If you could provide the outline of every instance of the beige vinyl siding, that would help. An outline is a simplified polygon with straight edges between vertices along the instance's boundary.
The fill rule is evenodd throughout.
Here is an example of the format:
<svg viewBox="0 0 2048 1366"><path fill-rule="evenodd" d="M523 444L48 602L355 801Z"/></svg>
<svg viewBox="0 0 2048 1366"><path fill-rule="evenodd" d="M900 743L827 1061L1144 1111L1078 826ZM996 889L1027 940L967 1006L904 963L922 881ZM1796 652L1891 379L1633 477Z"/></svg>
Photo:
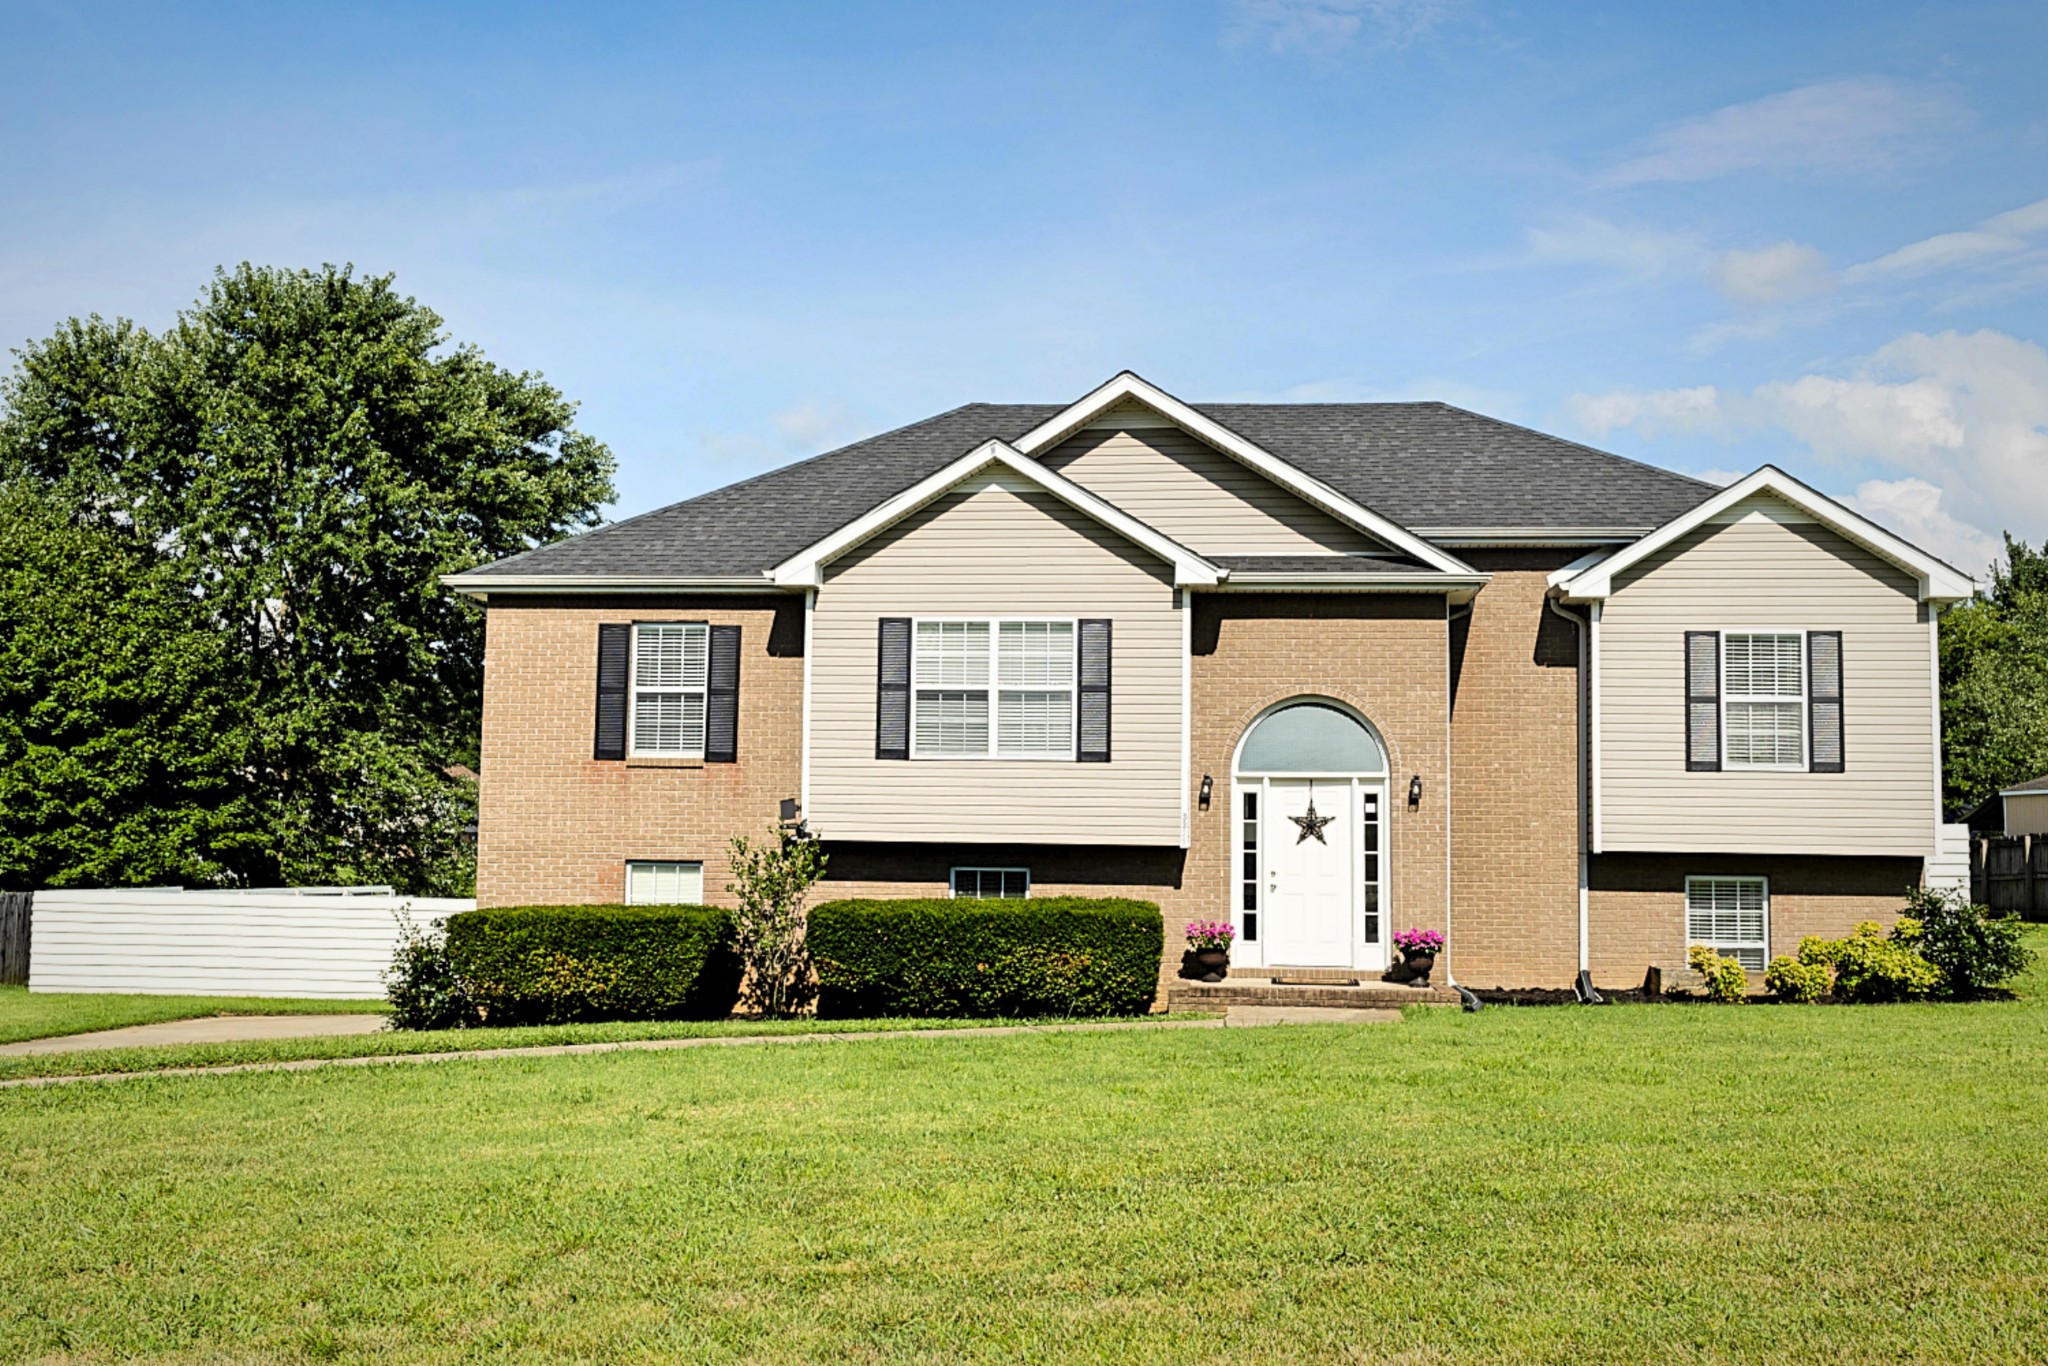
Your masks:
<svg viewBox="0 0 2048 1366"><path fill-rule="evenodd" d="M2048 792L2010 795L2003 798L2004 833L2008 835L2048 835Z"/></svg>
<svg viewBox="0 0 2048 1366"><path fill-rule="evenodd" d="M828 566L812 619L810 825L829 840L1177 845L1180 841L1182 626L1169 566L1009 472L983 472ZM876 760L877 620L890 616L1033 617L1103 617L1113 621L1112 761L961 759Z"/></svg>
<svg viewBox="0 0 2048 1366"><path fill-rule="evenodd" d="M1933 852L1936 763L1928 619L1910 575L1765 494L1617 577L1599 624L1601 848L1608 851L1655 851L1921 855ZM1843 632L1845 773L1762 771L1687 772L1684 751L1684 633L1689 630L1743 631L1757 628Z"/></svg>
<svg viewBox="0 0 2048 1366"><path fill-rule="evenodd" d="M1047 450L1041 462L1168 537L1201 554L1288 554L1355 553L1383 549L1376 541L1176 427L1113 425L1094 426Z"/></svg>

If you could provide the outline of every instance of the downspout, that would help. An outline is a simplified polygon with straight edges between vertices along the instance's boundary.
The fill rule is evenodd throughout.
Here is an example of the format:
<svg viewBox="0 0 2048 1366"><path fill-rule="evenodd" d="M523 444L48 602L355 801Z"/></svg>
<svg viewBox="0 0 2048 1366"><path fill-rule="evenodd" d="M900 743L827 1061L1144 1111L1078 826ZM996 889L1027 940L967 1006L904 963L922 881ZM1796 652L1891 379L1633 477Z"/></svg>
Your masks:
<svg viewBox="0 0 2048 1366"><path fill-rule="evenodd" d="M1589 914L1590 755L1587 744L1590 717L1588 633L1586 620L1565 610L1556 598L1546 597L1547 608L1573 625L1578 647L1578 671L1575 704L1578 804L1578 971L1575 989L1582 1003L1605 1004L1590 981Z"/></svg>

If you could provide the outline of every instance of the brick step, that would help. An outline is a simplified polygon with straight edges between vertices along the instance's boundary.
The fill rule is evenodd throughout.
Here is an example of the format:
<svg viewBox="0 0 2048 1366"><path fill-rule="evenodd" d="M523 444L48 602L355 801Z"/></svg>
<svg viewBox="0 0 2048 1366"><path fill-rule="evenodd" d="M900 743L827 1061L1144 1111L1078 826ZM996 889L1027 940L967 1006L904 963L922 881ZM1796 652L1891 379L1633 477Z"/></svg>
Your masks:
<svg viewBox="0 0 2048 1366"><path fill-rule="evenodd" d="M1234 1006L1345 1008L1376 1008L1423 1004L1458 1004L1460 999L1449 986L1415 987L1366 979L1354 985L1328 984L1284 984L1261 978L1233 977L1217 984L1178 980L1169 987L1166 1006L1171 1010L1222 1011Z"/></svg>

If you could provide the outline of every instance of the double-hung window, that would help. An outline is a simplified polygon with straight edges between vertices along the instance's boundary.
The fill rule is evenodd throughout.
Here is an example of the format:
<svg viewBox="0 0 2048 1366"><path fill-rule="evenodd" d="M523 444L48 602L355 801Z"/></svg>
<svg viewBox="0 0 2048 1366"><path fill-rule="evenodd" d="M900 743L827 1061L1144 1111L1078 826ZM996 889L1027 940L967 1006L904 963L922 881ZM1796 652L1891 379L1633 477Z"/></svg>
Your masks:
<svg viewBox="0 0 2048 1366"><path fill-rule="evenodd" d="M1768 952L1768 885L1762 877L1687 877L1686 882L1687 944L1702 944L1739 961L1746 970L1764 971Z"/></svg>
<svg viewBox="0 0 2048 1366"><path fill-rule="evenodd" d="M917 620L912 653L913 757L1074 758L1075 749L1075 623L1071 620Z"/></svg>
<svg viewBox="0 0 2048 1366"><path fill-rule="evenodd" d="M695 757L704 755L709 658L709 627L703 623L641 623L634 625L630 688L632 755Z"/></svg>
<svg viewBox="0 0 2048 1366"><path fill-rule="evenodd" d="M1803 632L1769 633L1723 633L1724 754L1727 768L1802 768L1806 767L1805 720L1807 707Z"/></svg>

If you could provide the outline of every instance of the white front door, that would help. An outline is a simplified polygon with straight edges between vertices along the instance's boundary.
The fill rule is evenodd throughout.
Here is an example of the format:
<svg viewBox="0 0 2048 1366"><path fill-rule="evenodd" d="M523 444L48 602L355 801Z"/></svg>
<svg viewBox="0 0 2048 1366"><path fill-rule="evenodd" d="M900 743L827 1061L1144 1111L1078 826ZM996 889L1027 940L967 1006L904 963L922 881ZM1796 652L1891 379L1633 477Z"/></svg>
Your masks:
<svg viewBox="0 0 2048 1366"><path fill-rule="evenodd" d="M1267 809L1260 831L1264 845L1264 962L1276 966L1354 966L1360 832L1351 780L1275 779L1267 780Z"/></svg>

